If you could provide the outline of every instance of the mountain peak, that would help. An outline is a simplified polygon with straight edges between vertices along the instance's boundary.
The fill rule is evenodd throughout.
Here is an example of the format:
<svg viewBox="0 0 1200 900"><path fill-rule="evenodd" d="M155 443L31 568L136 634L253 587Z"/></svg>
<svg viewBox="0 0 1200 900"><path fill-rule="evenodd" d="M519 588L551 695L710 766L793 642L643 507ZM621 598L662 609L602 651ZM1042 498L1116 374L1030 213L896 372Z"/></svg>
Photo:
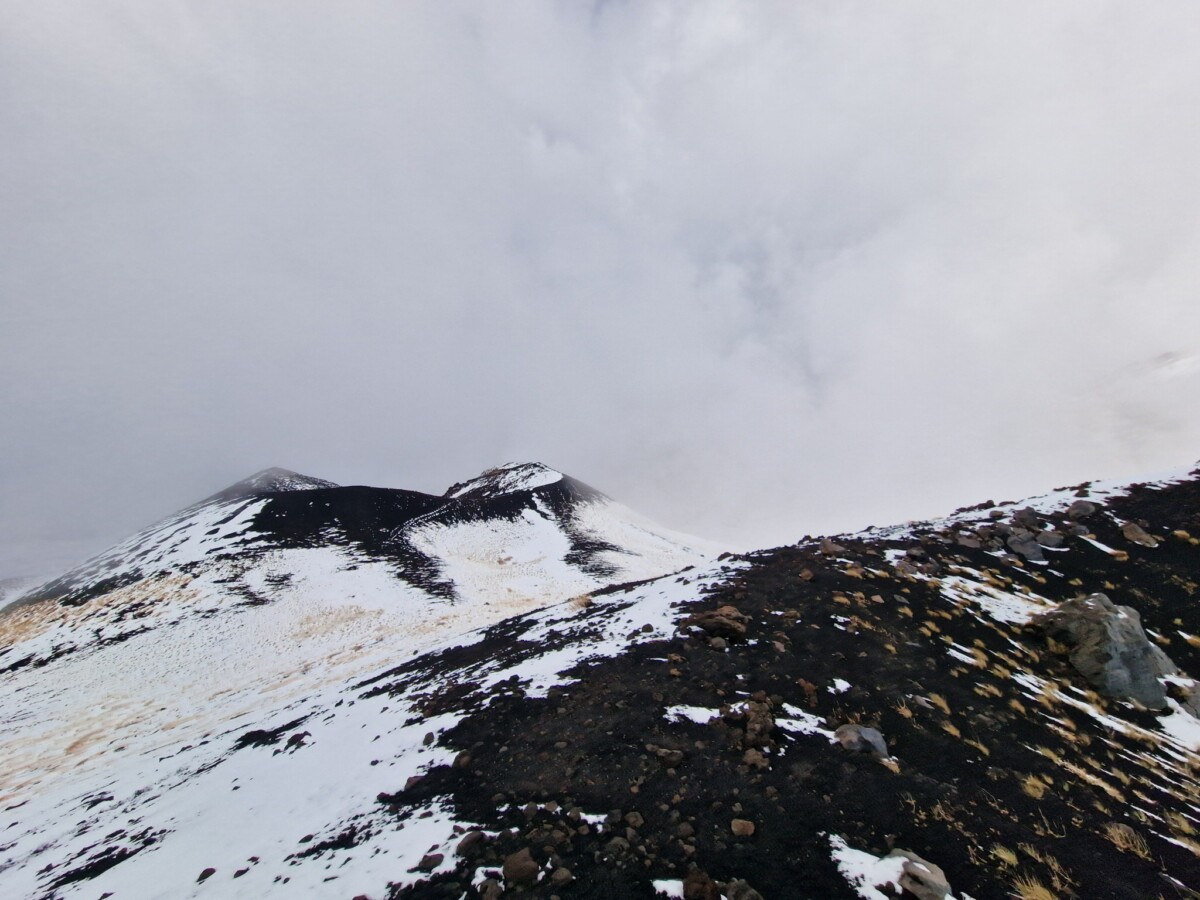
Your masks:
<svg viewBox="0 0 1200 900"><path fill-rule="evenodd" d="M511 493L522 490L529 490L557 483L565 478L564 474L538 462L519 463L511 462L486 470L476 478L450 486L444 496L451 498L457 498L470 494L492 496Z"/></svg>
<svg viewBox="0 0 1200 900"><path fill-rule="evenodd" d="M207 503L217 500L232 500L259 494L263 494L337 487L335 483L326 480L304 475L282 467L270 467L259 471L233 484L205 499L202 503Z"/></svg>

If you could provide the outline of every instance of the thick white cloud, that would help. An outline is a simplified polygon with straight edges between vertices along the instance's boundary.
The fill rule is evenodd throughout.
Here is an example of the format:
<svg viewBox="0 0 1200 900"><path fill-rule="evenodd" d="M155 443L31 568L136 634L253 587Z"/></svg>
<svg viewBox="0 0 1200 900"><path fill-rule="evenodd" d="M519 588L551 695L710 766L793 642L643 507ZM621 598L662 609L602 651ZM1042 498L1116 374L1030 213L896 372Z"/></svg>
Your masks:
<svg viewBox="0 0 1200 900"><path fill-rule="evenodd" d="M0 414L0 575L61 564L256 468L276 463L337 480L434 490L509 458L546 460L674 526L742 545L778 543L809 533L933 514L956 504L1093 477L1184 464L1200 455L1200 57L1200 8L1190 3L933 4L929 3L374 3L1 0L0 5Z"/></svg>

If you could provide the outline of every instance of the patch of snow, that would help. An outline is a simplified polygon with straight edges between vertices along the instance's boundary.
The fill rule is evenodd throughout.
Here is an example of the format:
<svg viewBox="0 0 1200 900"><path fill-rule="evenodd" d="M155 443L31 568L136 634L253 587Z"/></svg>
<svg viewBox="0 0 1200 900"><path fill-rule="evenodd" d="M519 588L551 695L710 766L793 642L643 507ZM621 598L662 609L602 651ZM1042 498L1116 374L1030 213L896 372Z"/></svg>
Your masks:
<svg viewBox="0 0 1200 900"><path fill-rule="evenodd" d="M901 892L900 881L906 860L902 857L877 857L870 853L849 847L844 838L833 834L829 839L832 857L840 873L863 900L889 900ZM961 894L961 900L972 900L969 895ZM954 894L946 894L946 900L955 900ZM882 888L888 888L888 893L883 893Z"/></svg>
<svg viewBox="0 0 1200 900"><path fill-rule="evenodd" d="M683 885L683 881L675 879L660 879L652 881L652 885L657 894L676 900L683 900L684 896Z"/></svg>
<svg viewBox="0 0 1200 900"><path fill-rule="evenodd" d="M666 709L664 715L669 720L679 721L684 720L691 721L697 724L706 724L720 716L719 710L702 707L690 706L673 706Z"/></svg>
<svg viewBox="0 0 1200 900"><path fill-rule="evenodd" d="M840 678L834 678L832 683L827 689L830 693L837 694L844 693L852 687L850 683Z"/></svg>
<svg viewBox="0 0 1200 900"><path fill-rule="evenodd" d="M448 496L457 498L480 488L489 488L497 494L510 493L522 490L531 490L560 482L565 476L561 473L537 463L507 463L483 473L478 477L459 486Z"/></svg>
<svg viewBox="0 0 1200 900"><path fill-rule="evenodd" d="M840 873L863 900L888 900L900 891L899 881L903 871L904 858L898 857L877 857L870 853L849 847L844 838L833 834L829 839L832 857ZM888 894L883 893L880 888L891 888Z"/></svg>
<svg viewBox="0 0 1200 900"><path fill-rule="evenodd" d="M1054 603L1031 592L1018 593L1012 590L1003 590L987 583L982 573L967 569L960 569L972 577L950 575L942 578L940 589L943 596L954 602L971 603L976 605L993 620L1014 624L1025 624L1035 616L1052 608Z"/></svg>
<svg viewBox="0 0 1200 900"><path fill-rule="evenodd" d="M822 735L832 742L838 741L833 732L825 728L823 719L791 704L784 703L782 708L788 717L776 717L775 722L776 727L786 731L814 735Z"/></svg>
<svg viewBox="0 0 1200 900"><path fill-rule="evenodd" d="M1170 713L1159 718L1160 726L1169 739L1195 753L1200 753L1200 721L1183 709L1178 702L1173 699L1168 698Z"/></svg>

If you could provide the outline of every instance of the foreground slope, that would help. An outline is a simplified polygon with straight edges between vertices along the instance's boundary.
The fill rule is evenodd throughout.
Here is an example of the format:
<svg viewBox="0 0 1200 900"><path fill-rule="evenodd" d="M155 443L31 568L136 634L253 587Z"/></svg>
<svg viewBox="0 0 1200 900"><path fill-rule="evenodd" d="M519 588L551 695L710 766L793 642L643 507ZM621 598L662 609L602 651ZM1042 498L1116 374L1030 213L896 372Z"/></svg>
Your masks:
<svg viewBox="0 0 1200 900"><path fill-rule="evenodd" d="M200 631L178 645L158 646L176 627L13 671L26 678L5 701L5 745L24 748L6 761L9 820L0 845L0 890L11 896L218 897L451 897L510 894L573 897L720 897L887 898L904 874L901 849L943 869L954 898L1189 897L1200 891L1200 732L1194 674L1200 673L1200 470L1142 485L1085 484L1025 503L984 506L952 517L721 559L654 580L599 588L582 596L411 646L393 637L355 654L354 677L311 679L303 668L243 692L220 686L164 723L111 687L114 666L137 673L166 659L202 684L211 674L187 657ZM1164 666L1144 703L1096 685L1096 673L1046 615L1102 591L1115 605L1104 625L1157 646L1130 660ZM64 732L39 720L37 697L84 686L94 702L76 771L38 778L37 765ZM229 640L228 617L212 615L212 642ZM507 476L458 490L502 492ZM264 623L259 639L271 639L280 623ZM294 635L289 653L317 638Z"/></svg>

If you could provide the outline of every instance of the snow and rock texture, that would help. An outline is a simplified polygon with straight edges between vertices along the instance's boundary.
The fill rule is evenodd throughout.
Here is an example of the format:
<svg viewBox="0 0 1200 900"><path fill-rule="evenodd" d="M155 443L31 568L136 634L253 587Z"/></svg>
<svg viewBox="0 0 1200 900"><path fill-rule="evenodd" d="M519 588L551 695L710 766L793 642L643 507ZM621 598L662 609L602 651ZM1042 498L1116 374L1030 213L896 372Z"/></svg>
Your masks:
<svg viewBox="0 0 1200 900"><path fill-rule="evenodd" d="M1141 485L1081 485L1029 502L982 506L947 518L708 561L650 581L615 583L635 535L644 551L676 545L586 488L540 468L504 467L438 497L351 495L371 489L317 487L223 500L159 547L137 583L96 595L78 574L60 597L7 612L0 799L0 895L23 897L444 897L518 895L577 897L893 897L898 884L962 900L1015 897L1172 898L1200 892L1200 724L1194 714L1200 659L1200 471ZM1174 669L1161 678L1166 705L1154 710L1097 691L1041 622L1059 603L1100 593L1132 611ZM835 732L848 723L881 732L888 754L848 750ZM557 577L569 590L553 603L544 587ZM542 599L506 603L506 572L515 593ZM238 550L201 553L205 537ZM594 586L569 600L578 572ZM605 508L621 524L597 528ZM488 518L504 532L491 543Z"/></svg>

